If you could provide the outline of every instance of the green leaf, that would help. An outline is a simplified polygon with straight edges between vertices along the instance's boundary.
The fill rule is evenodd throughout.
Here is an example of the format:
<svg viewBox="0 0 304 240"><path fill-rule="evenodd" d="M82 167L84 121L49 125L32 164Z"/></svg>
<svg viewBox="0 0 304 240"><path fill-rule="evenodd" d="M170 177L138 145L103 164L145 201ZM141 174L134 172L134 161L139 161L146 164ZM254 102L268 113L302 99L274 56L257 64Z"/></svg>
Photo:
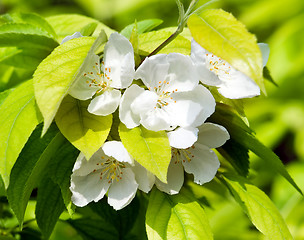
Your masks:
<svg viewBox="0 0 304 240"><path fill-rule="evenodd" d="M56 151L56 146L60 146L63 142L64 139L60 133L59 134L56 125L52 125L46 135L40 139L42 126L39 126L33 133L26 144L21 153L12 170L10 178L10 184L7 190L7 194L10 205L14 212L20 224L22 224L25 210L30 196L32 191L39 183L46 174L47 172L47 165L52 155L52 151Z"/></svg>
<svg viewBox="0 0 304 240"><path fill-rule="evenodd" d="M141 126L132 129L128 129L125 125L121 123L119 127L119 134L122 142L125 147L134 159L138 162L144 167L158 177L162 181L166 183L167 181L167 172L169 164L171 160L171 149L167 135L165 131L153 132L155 131L150 131Z"/></svg>
<svg viewBox="0 0 304 240"><path fill-rule="evenodd" d="M59 217L64 210L65 206L62 199L60 187L56 184L49 178L44 178L42 182L39 185L38 189L37 202L35 212L37 223L41 231L44 238L48 239L52 232Z"/></svg>
<svg viewBox="0 0 304 240"><path fill-rule="evenodd" d="M268 80L270 82L277 87L278 87L278 85L274 80L271 75L270 71L269 71L268 67L265 66L263 69L263 75L264 79Z"/></svg>
<svg viewBox="0 0 304 240"><path fill-rule="evenodd" d="M83 152L86 158L90 159L93 154L101 147L107 138L111 128L112 122L112 114L105 116L99 116L89 113L87 109L90 102L90 100L85 101L81 101L72 97L69 94L62 102L55 119L58 126L63 135L78 149Z"/></svg>
<svg viewBox="0 0 304 240"><path fill-rule="evenodd" d="M215 112L209 119L209 121L219 124L225 127L228 131L232 139L241 145L246 149L250 150L262 159L263 159L265 164L272 170L276 171L284 177L299 193L303 195L301 190L294 181L287 171L285 167L277 155L270 149L264 145L253 135L249 127L243 122L241 118L231 111L231 109L227 106L222 104L218 104Z"/></svg>
<svg viewBox="0 0 304 240"><path fill-rule="evenodd" d="M2 103L0 107L0 140L1 144L0 153L0 157L1 161L0 166L0 172L6 187L9 185L9 176L12 168L20 152L34 129L42 119L36 105L35 100L32 81L30 80L15 88L6 98Z"/></svg>
<svg viewBox="0 0 304 240"><path fill-rule="evenodd" d="M195 200L189 191L183 188L178 195L168 195L154 188L152 191L149 199L149 203L146 215L146 228L149 240L164 239L205 239L203 240L213 239L210 225L209 225L207 217L203 209Z"/></svg>
<svg viewBox="0 0 304 240"><path fill-rule="evenodd" d="M61 15L52 16L45 19L48 21L55 31L57 35L60 42L65 37L73 34L77 31L79 32L85 27L89 24L94 23L98 24L97 25L97 26L94 33L93 32L93 36L97 37L102 29L103 30L104 30L108 37L109 35L115 31L111 29L102 23L92 18L76 14L63 14Z"/></svg>
<svg viewBox="0 0 304 240"><path fill-rule="evenodd" d="M69 188L70 186L70 178L74 164L79 153L79 152L66 138L56 150L57 151L52 153L52 159L48 165L48 175L54 183L58 184L61 190L62 197L65 205L70 214L72 214L74 209L74 205L72 205L71 200L71 193Z"/></svg>
<svg viewBox="0 0 304 240"><path fill-rule="evenodd" d="M208 51L225 60L238 70L244 73L255 81L260 87L263 92L265 92L262 71L263 73L262 58L261 52L257 44L256 37L248 32L245 26L234 18L231 14L219 9L204 10L200 16L194 14L189 17L187 24L195 41Z"/></svg>
<svg viewBox="0 0 304 240"><path fill-rule="evenodd" d="M140 49L142 55L147 55L157 48L157 47L170 37L172 33L168 31L164 30L157 30L159 31L154 31L146 33L139 35L139 51ZM169 53L176 52L188 55L190 54L191 46L191 42L187 39L179 35L170 43L159 52L160 53L168 54Z"/></svg>
<svg viewBox="0 0 304 240"><path fill-rule="evenodd" d="M0 26L0 47L13 46L29 48L39 48L51 52L58 44L47 32L37 27L30 24L24 23L8 23Z"/></svg>
<svg viewBox="0 0 304 240"><path fill-rule="evenodd" d="M163 20L159 19L148 19L142 21L136 22L137 26L138 34L151 31L153 29L163 23ZM135 23L134 23L125 27L120 33L121 34L125 36L126 38L130 39L132 32L133 27L134 29Z"/></svg>
<svg viewBox="0 0 304 240"><path fill-rule="evenodd" d="M84 26L80 31L80 33L84 36L91 36L94 32L97 26L97 23L95 22L91 23L90 23Z"/></svg>
<svg viewBox="0 0 304 240"><path fill-rule="evenodd" d="M42 134L44 134L53 120L62 100L67 94L69 88L78 74L81 74L83 66L86 60L86 56L91 54L97 50L97 49L106 39L104 32L101 32L99 36L94 43L95 38L89 37L82 37L73 39L59 46L45 59L40 64L34 74L34 84L36 101L44 118L44 128Z"/></svg>
<svg viewBox="0 0 304 240"><path fill-rule="evenodd" d="M8 90L1 92L0 93L0 108L1 106L5 100L14 89L8 89Z"/></svg>
<svg viewBox="0 0 304 240"><path fill-rule="evenodd" d="M281 240L293 239L290 233L284 220L275 206L268 197L265 193L255 186L247 182L246 179L242 179L241 177L223 176L223 179L237 202L238 202L250 219L257 229L265 235L269 239L283 239Z"/></svg>

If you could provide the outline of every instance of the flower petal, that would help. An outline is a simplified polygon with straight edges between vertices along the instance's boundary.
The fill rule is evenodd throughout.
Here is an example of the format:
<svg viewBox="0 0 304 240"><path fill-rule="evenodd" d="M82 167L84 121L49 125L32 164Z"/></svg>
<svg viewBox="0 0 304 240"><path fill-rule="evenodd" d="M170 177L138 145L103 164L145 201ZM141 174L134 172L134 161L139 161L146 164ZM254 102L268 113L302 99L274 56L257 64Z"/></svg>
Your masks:
<svg viewBox="0 0 304 240"><path fill-rule="evenodd" d="M222 83L221 82L217 75L207 69L205 62L206 62L206 54L210 53L207 51L202 47L193 39L192 38L191 45L191 58L195 66L197 72L202 83L212 86L217 86Z"/></svg>
<svg viewBox="0 0 304 240"><path fill-rule="evenodd" d="M176 194L178 194L183 184L184 180L184 171L183 167L181 163L175 163L172 161L171 161L168 168L167 180L167 184L162 182L158 179L156 179L155 184L159 190L167 193L171 195Z"/></svg>
<svg viewBox="0 0 304 240"><path fill-rule="evenodd" d="M183 162L184 168L186 172L194 175L194 182L201 185L212 180L214 177L220 165L220 163L215 153L207 147L198 143L196 143L195 145L194 143L194 148L190 148L189 151L191 152L192 156L188 156L191 157L191 162L186 159Z"/></svg>
<svg viewBox="0 0 304 240"><path fill-rule="evenodd" d="M265 67L267 63L269 57L270 51L269 45L265 43L258 43L258 45L261 51L262 55L262 56L263 67Z"/></svg>
<svg viewBox="0 0 304 240"><path fill-rule="evenodd" d="M243 73L234 69L232 69L229 79L222 79L223 80L222 84L218 86L219 88L218 90L220 94L227 98L234 99L249 98L260 95L260 89L256 83L253 80ZM221 75L220 78L221 79Z"/></svg>
<svg viewBox="0 0 304 240"><path fill-rule="evenodd" d="M115 210L119 210L121 209L130 203L135 196L138 186L138 184L136 183L134 174L131 169L127 168L126 168L122 170L123 172L122 177L123 178L118 181L113 181L113 182L108 192L108 202Z"/></svg>
<svg viewBox="0 0 304 240"><path fill-rule="evenodd" d="M131 109L133 113L137 115L144 114L149 111L153 109L156 106L158 98L158 95L154 92L147 90L145 90L145 91L135 98L131 105Z"/></svg>
<svg viewBox="0 0 304 240"><path fill-rule="evenodd" d="M135 127L139 125L140 118L139 114L135 114L131 109L131 106L134 101L139 95L145 91L144 89L135 84L134 84L127 88L122 97L120 102L119 111L119 117L120 121L126 125L126 127L130 129Z"/></svg>
<svg viewBox="0 0 304 240"><path fill-rule="evenodd" d="M135 72L134 51L132 45L129 40L120 34L116 33L112 33L109 38L109 40L106 45L104 51L104 73L112 80L111 87L116 88L125 88L129 86L132 82L134 77Z"/></svg>
<svg viewBox="0 0 304 240"><path fill-rule="evenodd" d="M61 44L62 44L72 39L82 37L84 36L79 32L75 32L74 34L67 36L62 40Z"/></svg>
<svg viewBox="0 0 304 240"><path fill-rule="evenodd" d="M173 122L170 115L167 112L160 108L156 108L144 114L141 114L141 118L140 123L147 129L152 131L173 130L176 126Z"/></svg>
<svg viewBox="0 0 304 240"><path fill-rule="evenodd" d="M122 142L116 141L108 141L107 143L106 141L102 147L103 150L106 155L114 158L120 162L127 162L131 164L133 164L133 160L132 158L123 145Z"/></svg>
<svg viewBox="0 0 304 240"><path fill-rule="evenodd" d="M86 205L90 202L94 201L96 202L103 198L108 189L110 185L106 179L100 179L100 173L97 171L95 172L85 176L74 176L72 173L71 180L71 184L70 189L72 193L71 201L77 206L82 207Z"/></svg>
<svg viewBox="0 0 304 240"><path fill-rule="evenodd" d="M155 182L155 176L145 168L142 166L136 161L134 161L134 165L132 168L132 169L135 174L135 178L137 183L139 184L138 189L139 189L144 192L147 193L151 190Z"/></svg>
<svg viewBox="0 0 304 240"><path fill-rule="evenodd" d="M88 107L88 111L93 114L98 115L105 116L115 112L120 102L121 94L122 93L118 90L114 89L112 90L106 91L92 100Z"/></svg>
<svg viewBox="0 0 304 240"><path fill-rule="evenodd" d="M174 119L174 123L179 126L184 127L192 126L193 127L199 126L201 124L215 111L215 101L211 93L202 85L198 85L194 90L186 92L179 92L171 94L171 96L175 102L169 105L170 109L170 114L172 114L172 119Z"/></svg>
<svg viewBox="0 0 304 240"><path fill-rule="evenodd" d="M99 86L95 84L91 84L91 80L97 79L101 78L97 75L100 73L99 56L95 54L92 54L87 57L86 62L83 62L84 66L82 74L78 76L75 80L72 85L69 89L69 94L75 98L77 99L84 100L90 99L100 88Z"/></svg>
<svg viewBox="0 0 304 240"><path fill-rule="evenodd" d="M216 148L222 146L230 137L228 131L222 126L216 124L210 123L205 123L199 127L198 141L197 142L210 148Z"/></svg>
<svg viewBox="0 0 304 240"><path fill-rule="evenodd" d="M170 144L170 146L176 148L180 149L184 149L190 147L197 141L198 137L198 129L196 128L191 127L183 128L179 128L173 131L171 131L167 133Z"/></svg>

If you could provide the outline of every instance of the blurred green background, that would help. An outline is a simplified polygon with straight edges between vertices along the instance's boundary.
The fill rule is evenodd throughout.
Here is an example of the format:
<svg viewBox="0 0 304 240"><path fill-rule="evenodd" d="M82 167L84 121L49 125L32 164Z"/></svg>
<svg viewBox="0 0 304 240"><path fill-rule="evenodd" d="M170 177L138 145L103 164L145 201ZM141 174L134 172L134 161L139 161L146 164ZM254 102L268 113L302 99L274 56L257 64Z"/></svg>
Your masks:
<svg viewBox="0 0 304 240"><path fill-rule="evenodd" d="M251 125L260 140L278 154L301 189L304 190L304 43L304 0L223 0L213 4L212 7L219 7L231 13L247 26L250 32L256 34L259 42L265 42L269 44L271 51L267 65L274 80L278 87L268 82L266 84L268 95L246 101L245 111ZM62 13L77 13L98 19L110 27L119 31L136 20L141 20L151 18L159 18L165 21L159 28L175 26L178 18L178 11L174 0L39 0L0 0L0 14L19 11L40 13L44 17ZM280 177L265 168L262 161L251 155L251 175L252 181L265 191L269 195L281 212L287 223L295 239L304 239L304 201L298 193ZM262 239L261 235L251 226L250 222L237 205L231 200L229 204L211 193L205 192L212 201L213 209L209 209L208 213L213 230L215 239ZM68 224L59 222L51 239L77 239L76 234ZM33 207L29 207L28 214L33 214ZM188 6L190 0L185 0L183 5ZM200 5L207 1L200 1Z"/></svg>

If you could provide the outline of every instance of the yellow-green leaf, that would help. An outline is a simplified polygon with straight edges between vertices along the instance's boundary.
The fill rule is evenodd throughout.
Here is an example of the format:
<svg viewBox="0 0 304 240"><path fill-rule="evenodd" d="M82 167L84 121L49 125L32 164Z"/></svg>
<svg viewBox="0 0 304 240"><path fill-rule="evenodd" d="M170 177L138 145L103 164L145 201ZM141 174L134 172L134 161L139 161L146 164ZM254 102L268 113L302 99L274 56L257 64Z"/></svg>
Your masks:
<svg viewBox="0 0 304 240"><path fill-rule="evenodd" d="M236 69L244 73L255 81L260 86L261 90L265 92L263 77L262 55L257 43L256 37L252 34L248 32L245 26L234 18L232 14L226 12L220 9L212 9L203 11L200 16L193 14L188 20L188 26L195 41L199 43L205 49L230 63Z"/></svg>
<svg viewBox="0 0 304 240"><path fill-rule="evenodd" d="M58 127L63 135L78 149L82 152L88 160L103 144L107 138L111 128L112 122L112 115L102 116L93 115L87 111L88 105L91 100L85 101L80 101L71 97L69 94L66 98L64 98L55 118Z"/></svg>
<svg viewBox="0 0 304 240"><path fill-rule="evenodd" d="M125 147L135 160L159 178L162 182L167 182L167 172L168 168L171 158L171 149L167 135L165 131L153 132L155 131L150 131L141 126L132 129L128 129L122 122L119 126L119 134L122 142Z"/></svg>

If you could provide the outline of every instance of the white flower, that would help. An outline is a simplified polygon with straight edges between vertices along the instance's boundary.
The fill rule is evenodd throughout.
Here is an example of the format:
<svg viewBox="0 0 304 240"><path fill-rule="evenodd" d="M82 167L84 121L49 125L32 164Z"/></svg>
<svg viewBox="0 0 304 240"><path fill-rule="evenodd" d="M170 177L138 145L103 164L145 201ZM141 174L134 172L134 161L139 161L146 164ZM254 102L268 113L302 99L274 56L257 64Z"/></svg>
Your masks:
<svg viewBox="0 0 304 240"><path fill-rule="evenodd" d="M217 87L220 94L227 98L233 99L248 98L260 95L260 89L256 83L249 77L243 73L233 68L229 63L209 52L202 47L196 42L192 39L191 46L191 57L196 66L201 82L207 85L213 86ZM269 53L269 49L267 44L259 44L263 57L263 64L265 67L268 57Z"/></svg>
<svg viewBox="0 0 304 240"><path fill-rule="evenodd" d="M75 32L74 34L66 36L62 41L61 44L62 44L72 39L77 38L83 37L83 35L79 32Z"/></svg>
<svg viewBox="0 0 304 240"><path fill-rule="evenodd" d="M177 194L180 190L184 181L184 170L189 173L194 175L194 182L201 185L212 180L214 177L220 165L218 158L214 151L210 149L222 146L229 138L229 134L225 128L219 125L209 123L205 123L199 127L199 131L197 141L192 145L197 135L198 130L194 128L180 129L168 133L170 144L172 147L172 158L168 170L167 184L162 182L157 179L155 183L158 188L159 189L169 194Z"/></svg>
<svg viewBox="0 0 304 240"><path fill-rule="evenodd" d="M131 165L133 165L133 160L124 147L121 142L115 141L111 141L105 143L88 161L81 152L78 157L74 166L71 178L71 184L70 189L72 193L72 202L77 206L84 206L93 201L97 202L104 197L104 196L108 191L108 203L116 210L120 210L131 202L135 195L138 187L133 171L131 169Z"/></svg>
<svg viewBox="0 0 304 240"><path fill-rule="evenodd" d="M109 40L105 46L104 51L104 58L101 67L99 56L95 54L89 55L84 70L80 77L75 81L69 90L69 94L78 99L85 100L92 98L96 94L95 98L91 102L88 107L88 111L91 113L104 116L113 113L117 108L119 104L121 96L121 93L119 89L126 88L132 83L135 72L134 53L131 43L123 36L117 33L112 33L109 38Z"/></svg>
<svg viewBox="0 0 304 240"><path fill-rule="evenodd" d="M141 124L146 128L153 131L167 130L171 130L178 126L186 127L191 126L199 126L215 111L215 100L209 91L201 85L198 85L198 77L193 64L189 56L176 53L160 54L147 58L137 70L135 74L135 79L141 79L147 88L147 91L134 84L126 90L120 104L120 111L119 113L120 119L128 128L132 128Z"/></svg>

